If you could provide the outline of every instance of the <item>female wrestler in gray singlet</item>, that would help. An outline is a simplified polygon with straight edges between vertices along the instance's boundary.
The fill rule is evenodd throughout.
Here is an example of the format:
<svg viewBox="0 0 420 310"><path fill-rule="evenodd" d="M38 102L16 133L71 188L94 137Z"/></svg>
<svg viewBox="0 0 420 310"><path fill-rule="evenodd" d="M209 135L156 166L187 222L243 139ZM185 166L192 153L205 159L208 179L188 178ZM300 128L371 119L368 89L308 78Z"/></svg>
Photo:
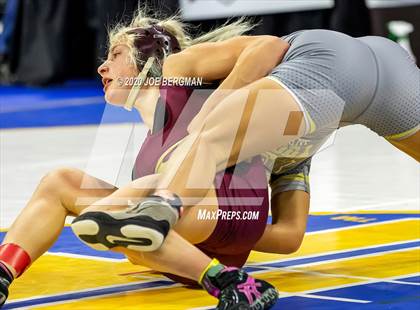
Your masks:
<svg viewBox="0 0 420 310"><path fill-rule="evenodd" d="M420 89L420 72L411 58L398 44L384 38L374 37L355 38L336 32L324 30L309 30L294 33L283 38L290 46L282 61L267 76L234 91L221 99L207 101L189 129L190 134L172 154L168 162L168 169L160 177L155 195L162 197L162 202L145 200L131 217L142 216L142 204L165 206L165 199L177 197L189 197L189 204L196 204L205 196L217 171L258 154L264 154L267 166L273 169L274 179L283 172L297 167L312 156L333 130L348 124L363 124L380 135L415 159L420 161L419 121ZM187 49L168 58L163 67L164 75L181 77L199 75L210 81L221 76L224 62L232 52L223 47L200 45ZM235 68L229 68L236 76L236 80L247 81L245 71L235 72ZM168 207L168 222L176 222L172 208ZM249 62L250 71L259 71L259 66ZM237 58L237 65L246 63L246 56ZM143 225L139 224L138 235L142 236ZM214 55L220 55L218 64ZM163 236L157 231L157 240ZM246 55L253 54L251 49ZM265 59L261 59L262 67Z"/></svg>

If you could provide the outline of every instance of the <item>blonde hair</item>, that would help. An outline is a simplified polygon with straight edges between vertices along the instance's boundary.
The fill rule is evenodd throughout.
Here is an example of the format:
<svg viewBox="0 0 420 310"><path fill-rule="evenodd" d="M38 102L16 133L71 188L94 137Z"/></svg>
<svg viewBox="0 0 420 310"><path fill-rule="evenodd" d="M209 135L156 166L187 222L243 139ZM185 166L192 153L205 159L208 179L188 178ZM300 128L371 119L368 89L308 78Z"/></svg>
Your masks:
<svg viewBox="0 0 420 310"><path fill-rule="evenodd" d="M177 39L182 50L196 44L207 42L215 42L222 41L239 36L253 29L256 25L251 23L248 19L242 17L232 23L230 19L219 28L200 35L193 39L189 33L191 26L182 21L179 13L166 18L160 18L158 13L151 13L145 6L137 10L131 22L127 24L119 23L112 28L109 32L109 51L115 46L121 44L127 45L130 50L130 57L129 61L134 64L141 63L140 56L134 44L135 38L135 34L129 32L134 29L139 28L148 28L154 25L160 26L173 35ZM155 61L149 72L151 76L161 76L162 66L164 61L168 55L165 54L162 62Z"/></svg>

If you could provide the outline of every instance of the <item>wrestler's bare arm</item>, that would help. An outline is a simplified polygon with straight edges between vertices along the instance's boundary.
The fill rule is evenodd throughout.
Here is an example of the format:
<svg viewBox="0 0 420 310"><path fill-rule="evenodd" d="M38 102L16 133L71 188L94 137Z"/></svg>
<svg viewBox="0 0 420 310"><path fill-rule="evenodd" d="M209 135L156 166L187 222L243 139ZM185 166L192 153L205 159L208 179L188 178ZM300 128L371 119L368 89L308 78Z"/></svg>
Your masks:
<svg viewBox="0 0 420 310"><path fill-rule="evenodd" d="M189 126L189 133L202 124L204 119L213 108L225 97L234 90L247 85L265 76L277 65L281 62L289 47L287 42L277 37L265 35L266 36L242 36L219 42L198 44L186 49L179 53L169 56L165 62L163 68L163 76L192 77L201 77L205 82L224 79L217 89L207 100L200 111L193 120Z"/></svg>
<svg viewBox="0 0 420 310"><path fill-rule="evenodd" d="M310 201L309 193L299 190L294 191L288 191L279 193L273 196L271 200L272 219L272 225L268 224L263 235L253 249L257 251L284 254L288 254L297 251L301 244L305 233Z"/></svg>
<svg viewBox="0 0 420 310"><path fill-rule="evenodd" d="M262 77L266 76L276 65L280 63L289 46L287 42L277 37L265 35L263 36L243 36L237 37L220 42L204 43L192 46L179 53L169 56L165 62L163 68L163 75L168 76L191 77L202 77L204 81L211 81L225 79L221 85L221 89L237 89L257 80Z"/></svg>

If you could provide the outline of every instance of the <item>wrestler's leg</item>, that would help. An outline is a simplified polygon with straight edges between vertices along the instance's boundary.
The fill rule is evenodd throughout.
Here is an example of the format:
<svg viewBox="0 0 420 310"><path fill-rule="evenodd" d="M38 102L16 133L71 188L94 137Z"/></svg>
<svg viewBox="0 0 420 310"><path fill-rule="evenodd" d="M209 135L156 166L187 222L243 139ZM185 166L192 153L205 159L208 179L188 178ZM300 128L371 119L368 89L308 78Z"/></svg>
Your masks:
<svg viewBox="0 0 420 310"><path fill-rule="evenodd" d="M136 205L154 189L160 176L156 174L140 178L123 187L116 190L108 196L96 201L90 206L82 210L80 214L90 213L100 211L114 211L127 208L129 204ZM217 199L216 194L214 190L209 190L206 196L207 204L202 204L197 208L186 208L183 212L181 217L173 229L180 234L184 238L191 243L196 244L201 242L207 239L213 231L217 223L217 219L209 219L198 221L200 211L209 214L218 210ZM72 227L77 235L77 232L73 223Z"/></svg>
<svg viewBox="0 0 420 310"><path fill-rule="evenodd" d="M173 230L170 230L161 247L152 252L137 252L121 247L115 247L111 249L124 253L133 263L143 265L159 271L173 274L199 282L212 295L220 299L219 303L227 303L235 296L235 303L248 304L249 300L240 288L245 284L254 286L258 294L253 301L261 305L274 302L278 296L276 289L267 282L252 278L243 271L235 268L227 268L218 262L211 259ZM217 220L213 219L199 222L195 208L191 208L182 215L175 228L191 240L195 239L197 243L203 241L208 238L216 226ZM79 217L79 219L90 214L101 213L101 207L110 211L105 214L112 214L112 202L127 199L136 203L138 198L145 194L134 187L150 188L150 184L141 184L145 177L134 181L128 186L118 189L109 196L97 202ZM200 209L206 208L209 212L217 207L211 205L206 207L200 205ZM78 229L76 223L83 223L83 220L72 224L73 230ZM96 221L96 217L92 217L87 221ZM121 215L121 211L115 213ZM119 225L118 220L114 224ZM121 240L127 240L124 236ZM202 240L195 235L201 236Z"/></svg>
<svg viewBox="0 0 420 310"><path fill-rule="evenodd" d="M160 272L173 274L193 280L198 283L201 275L211 261L211 259L201 251L189 242L174 230L171 230L168 235L163 244L158 250L151 252L139 252L120 247L112 249L118 252L122 253L127 256L130 262L136 265L141 265Z"/></svg>
<svg viewBox="0 0 420 310"><path fill-rule="evenodd" d="M81 170L61 168L49 173L43 178L26 206L12 225L5 237L0 248L0 308L8 296L8 288L13 279L19 276L41 255L55 242L63 228L64 221L67 215L71 214L78 215L82 209L90 205L93 201L108 195L115 191L115 187L85 174ZM79 202L79 198L87 198L86 204Z"/></svg>
<svg viewBox="0 0 420 310"><path fill-rule="evenodd" d="M62 168L53 171L44 176L37 187L30 200L7 232L2 244L13 243L18 245L24 249L29 255L32 262L49 249L58 237L64 225L64 221L67 215L80 213L82 209L87 207L92 203L92 199L99 199L112 193L117 188L105 182L90 176L77 169L68 168ZM76 200L84 197L89 198L87 204L79 204Z"/></svg>
<svg viewBox="0 0 420 310"><path fill-rule="evenodd" d="M69 214L77 215L87 208L88 204L95 202L91 208L102 208L106 210L118 210L127 207L129 201L134 200L138 197L145 196L155 184L156 174L133 182L128 186L118 189L102 181L87 175L80 171L72 169L61 169L49 174L44 178L25 209L16 221L4 242L8 244L14 244L30 255L32 262L51 246L58 236L63 226L65 216ZM131 261L145 265L159 271L171 273L191 279L199 282L209 268L215 268L219 271L223 269L223 265L211 263L211 259L172 230L160 249L152 253L136 253L124 248L115 248L128 256ZM12 266L6 264L6 269L13 274L9 278L5 273L0 274L2 279L0 290L1 304L7 299L9 283L18 275ZM185 222L179 221L179 225L190 225L196 214L187 212L185 216ZM214 229L215 222L208 221L208 225L201 224L194 226L199 227L196 231L208 228ZM276 292L272 287L261 280L259 285L264 285L264 292ZM212 295L214 291L212 284L206 283L206 288ZM213 230L209 230L204 238L208 237ZM238 280L247 278L239 276ZM204 241L197 238L197 242ZM147 184L138 184L143 181Z"/></svg>
<svg viewBox="0 0 420 310"><path fill-rule="evenodd" d="M145 196L154 185L157 176L155 175L140 179L144 184L135 181L129 186L119 189L98 179L88 175L77 169L58 169L46 175L41 181L28 204L15 221L4 239L3 244L16 244L27 252L33 262L52 246L62 230L66 215L79 215L84 209L89 208L99 210L115 210L127 207L127 201L139 196ZM148 254L141 258L145 265L160 271L172 273L197 280L199 275L209 263L210 259L190 243L184 239L175 232L171 232L169 237L159 251ZM193 242L198 243L206 239L211 233L215 225L214 221L203 221L200 226L196 225L196 230L191 224L196 216L193 212L186 212L184 217L177 225L182 232L191 232L185 236ZM7 266L15 278L16 272L11 266ZM208 206L208 210L212 210L213 206ZM207 226L210 230L205 233ZM183 226L190 226L189 230ZM128 249L126 254L131 255Z"/></svg>
<svg viewBox="0 0 420 310"><path fill-rule="evenodd" d="M134 251L120 247L113 247L112 250L125 254L132 261L161 272L166 272L174 274L198 281L200 275L208 264L212 260L193 245L201 242L207 239L213 231L217 223L217 220L205 220L198 222L198 208L190 208L184 212L181 218L175 226L170 232L162 245L158 250L146 253L140 252L136 255ZM82 210L81 215L95 214L99 211L110 211L109 214L122 208L127 208L129 203L135 204L155 188L159 175L151 175L135 180L129 184L114 191L109 195L97 201L90 206ZM200 209L210 212L218 209L217 205L200 206ZM73 231L78 235L80 230L84 230L84 227L78 227L72 224ZM212 202L215 198L215 192L211 191L208 197ZM90 246L93 246L89 242L85 242Z"/></svg>
<svg viewBox="0 0 420 310"><path fill-rule="evenodd" d="M119 195L111 196L117 189L117 188L101 180L86 174L78 169L68 168L63 168L52 171L43 177L27 205L13 223L1 244L15 244L25 251L33 262L49 249L58 237L63 228L65 219L67 215L78 215L85 209L89 207L99 207L94 204L100 201L102 201L99 205L104 210L111 210L127 208L127 201L132 197L147 195L153 187L153 183L157 176L149 176L142 179L144 183L152 184L150 186L132 189L128 193L127 190L119 191ZM13 267L5 263L15 277L16 273ZM108 199L109 204L104 204L106 197L113 197Z"/></svg>
<svg viewBox="0 0 420 310"><path fill-rule="evenodd" d="M404 139L398 140L394 140L391 138L387 138L388 143L389 142L400 150L402 151L413 158L417 161L420 162L420 131L419 129L416 133Z"/></svg>
<svg viewBox="0 0 420 310"><path fill-rule="evenodd" d="M168 168L159 183L159 188L174 193L185 200L184 204L195 205L203 198L213 182L216 171L263 152L275 149L301 136L306 130L305 125L302 121L303 114L300 107L293 97L276 82L267 78L263 78L241 89L236 91L226 98L208 115L200 132L192 132L185 140L173 153L167 164ZM166 191L160 190L158 194L165 196ZM185 199L185 197L195 197L195 199Z"/></svg>

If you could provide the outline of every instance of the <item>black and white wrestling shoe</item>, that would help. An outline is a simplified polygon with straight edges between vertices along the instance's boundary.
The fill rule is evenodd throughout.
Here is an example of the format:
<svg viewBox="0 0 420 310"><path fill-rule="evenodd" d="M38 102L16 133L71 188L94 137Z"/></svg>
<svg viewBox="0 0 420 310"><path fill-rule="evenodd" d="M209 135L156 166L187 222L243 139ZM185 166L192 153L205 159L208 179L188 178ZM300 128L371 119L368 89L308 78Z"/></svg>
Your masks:
<svg viewBox="0 0 420 310"><path fill-rule="evenodd" d="M10 283L6 278L0 277L0 309L6 301L8 297L9 291L8 292L8 288L10 284Z"/></svg>
<svg viewBox="0 0 420 310"><path fill-rule="evenodd" d="M117 247L125 247L132 250L145 252L157 250L162 244L169 231L175 224L179 217L180 199L169 200L158 196L153 196L148 198L134 207L130 207L122 211L87 212L79 216L74 219L71 226L74 233L85 243L89 246L97 250L107 250Z"/></svg>
<svg viewBox="0 0 420 310"><path fill-rule="evenodd" d="M1 309L4 303L5 303L7 299L9 294L9 290L8 289L13 279L13 278L10 272L1 262L0 265L0 307Z"/></svg>

